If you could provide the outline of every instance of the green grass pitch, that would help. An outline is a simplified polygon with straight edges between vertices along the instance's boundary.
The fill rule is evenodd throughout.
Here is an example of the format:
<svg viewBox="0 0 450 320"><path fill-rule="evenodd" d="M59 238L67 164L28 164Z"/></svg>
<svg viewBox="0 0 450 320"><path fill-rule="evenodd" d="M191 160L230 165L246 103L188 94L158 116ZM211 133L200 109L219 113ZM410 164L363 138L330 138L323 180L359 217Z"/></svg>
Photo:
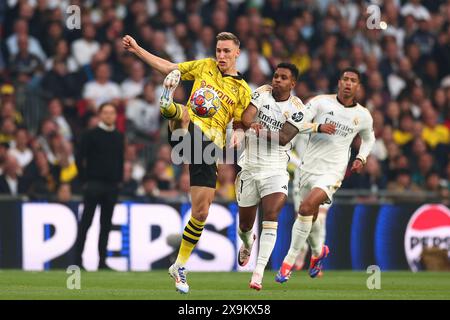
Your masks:
<svg viewBox="0 0 450 320"><path fill-rule="evenodd" d="M381 272L381 289L369 290L366 285L367 280L370 275L364 272L340 271L325 271L324 277L319 279L311 279L305 271L296 272L287 283L279 284L274 281L275 272L267 271L264 278L263 289L258 292L248 288L248 284L251 274L247 272L192 272L187 275L191 290L190 294L184 295L175 292L174 284L165 271L137 272L115 272L111 271L93 272L81 272L81 290L67 290L67 280L70 275L64 271L34 272L28 272L12 270L0 270L0 299L101 299L198 300L300 300L315 299L319 300L338 299L399 299L403 300L420 299L450 299L450 273L426 272L417 273L407 272Z"/></svg>

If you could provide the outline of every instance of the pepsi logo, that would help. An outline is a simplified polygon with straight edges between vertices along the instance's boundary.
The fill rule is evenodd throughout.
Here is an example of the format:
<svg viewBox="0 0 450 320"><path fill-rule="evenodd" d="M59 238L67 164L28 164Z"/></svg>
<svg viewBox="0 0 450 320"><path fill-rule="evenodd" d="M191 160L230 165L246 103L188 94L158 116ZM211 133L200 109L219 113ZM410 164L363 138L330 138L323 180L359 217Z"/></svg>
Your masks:
<svg viewBox="0 0 450 320"><path fill-rule="evenodd" d="M448 250L450 253L450 211L446 206L439 204L426 204L417 209L409 220L405 234L405 239L404 243L406 256L409 265L412 271L419 271L421 254L424 248L437 247Z"/></svg>

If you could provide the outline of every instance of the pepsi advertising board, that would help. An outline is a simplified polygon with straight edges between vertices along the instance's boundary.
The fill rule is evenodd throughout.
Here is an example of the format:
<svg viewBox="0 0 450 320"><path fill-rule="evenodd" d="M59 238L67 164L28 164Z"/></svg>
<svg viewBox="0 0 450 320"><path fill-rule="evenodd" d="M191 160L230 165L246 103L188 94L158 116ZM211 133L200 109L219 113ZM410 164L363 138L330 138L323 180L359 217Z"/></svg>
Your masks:
<svg viewBox="0 0 450 320"><path fill-rule="evenodd" d="M450 250L450 210L442 204L364 204L350 205L336 203L329 209L326 222L327 230L326 242L330 248L329 258L325 262L325 269L364 270L371 265L378 265L381 270L407 270L418 271L423 269L420 263L420 256L424 248L433 246ZM23 203L19 201L1 201L0 206L0 268L11 268L35 271L65 268L74 263L74 248L79 220L82 210L82 204L74 202L68 204L52 203ZM190 214L190 203L164 204L120 203L114 208L113 227L109 236L107 265L113 269L120 271L144 271L167 268L176 255L177 249L169 240L179 237ZM213 204L204 233L187 265L190 271L248 271L254 269L258 246L254 246L251 262L243 269L237 266L236 256L241 243L237 235L238 213L237 203ZM291 238L291 230L295 217L293 205L289 203L283 207L279 217L277 240L268 268L277 270L288 250ZM97 244L99 231L98 217L89 230L83 255L84 267L88 270L96 270L98 262ZM258 237L260 223L257 218L254 229Z"/></svg>
<svg viewBox="0 0 450 320"><path fill-rule="evenodd" d="M420 257L424 248L429 247L434 247L444 249L450 252L450 211L446 206L438 204L428 205L428 204L420 207L414 212L408 223L405 234L405 248L406 258L412 271L418 271L420 268Z"/></svg>

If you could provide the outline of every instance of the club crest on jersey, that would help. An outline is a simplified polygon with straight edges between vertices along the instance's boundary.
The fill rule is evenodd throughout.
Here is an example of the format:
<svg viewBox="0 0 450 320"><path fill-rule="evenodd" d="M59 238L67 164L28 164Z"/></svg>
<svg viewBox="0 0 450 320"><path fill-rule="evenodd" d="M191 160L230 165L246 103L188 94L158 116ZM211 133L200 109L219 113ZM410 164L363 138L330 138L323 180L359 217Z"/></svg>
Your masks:
<svg viewBox="0 0 450 320"><path fill-rule="evenodd" d="M231 90L234 94L237 94L238 92L238 88L234 86L233 87L232 85Z"/></svg>
<svg viewBox="0 0 450 320"><path fill-rule="evenodd" d="M251 98L254 100L258 99L260 95L260 93L256 91L252 93Z"/></svg>
<svg viewBox="0 0 450 320"><path fill-rule="evenodd" d="M354 125L357 126L359 123L359 118L357 117L356 116L353 120Z"/></svg>
<svg viewBox="0 0 450 320"><path fill-rule="evenodd" d="M297 112L293 114L291 118L292 118L292 120L296 122L300 122L303 118L304 116L302 112Z"/></svg>

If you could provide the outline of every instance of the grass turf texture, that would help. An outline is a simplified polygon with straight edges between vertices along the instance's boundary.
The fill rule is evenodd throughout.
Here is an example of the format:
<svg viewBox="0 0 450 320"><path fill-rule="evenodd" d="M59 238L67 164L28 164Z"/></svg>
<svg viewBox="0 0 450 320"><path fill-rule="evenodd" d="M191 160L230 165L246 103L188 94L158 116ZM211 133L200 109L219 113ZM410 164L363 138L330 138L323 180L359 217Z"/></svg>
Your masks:
<svg viewBox="0 0 450 320"><path fill-rule="evenodd" d="M369 290L365 284L370 274L363 272L339 271L326 271L324 277L320 279L311 279L305 271L295 272L287 283L279 284L274 281L275 272L266 272L262 290L258 292L248 288L248 284L251 274L246 272L192 272L188 274L188 282L191 288L191 292L185 296L175 292L174 283L169 277L166 271L136 272L117 272L109 271L81 273L81 290L68 290L66 284L69 275L63 271L37 272L29 272L10 270L0 270L0 299L113 299L190 300L291 300L316 299L320 300L335 299L399 299L403 300L420 299L450 299L450 273L443 272L439 273L424 272L420 273L404 272L381 272L381 290Z"/></svg>

